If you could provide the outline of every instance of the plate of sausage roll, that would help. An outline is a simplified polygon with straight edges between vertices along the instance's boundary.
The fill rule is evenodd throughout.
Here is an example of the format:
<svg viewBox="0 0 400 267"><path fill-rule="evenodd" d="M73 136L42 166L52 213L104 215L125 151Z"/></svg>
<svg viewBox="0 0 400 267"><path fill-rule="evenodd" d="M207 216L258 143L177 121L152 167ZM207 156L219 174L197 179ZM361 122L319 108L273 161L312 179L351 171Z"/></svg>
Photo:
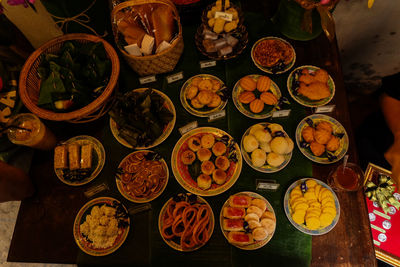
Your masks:
<svg viewBox="0 0 400 267"><path fill-rule="evenodd" d="M54 170L58 178L65 184L73 186L80 186L88 183L98 176L104 166L105 160L105 151L103 145L97 139L90 136L82 135L71 138L55 147L54 154Z"/></svg>

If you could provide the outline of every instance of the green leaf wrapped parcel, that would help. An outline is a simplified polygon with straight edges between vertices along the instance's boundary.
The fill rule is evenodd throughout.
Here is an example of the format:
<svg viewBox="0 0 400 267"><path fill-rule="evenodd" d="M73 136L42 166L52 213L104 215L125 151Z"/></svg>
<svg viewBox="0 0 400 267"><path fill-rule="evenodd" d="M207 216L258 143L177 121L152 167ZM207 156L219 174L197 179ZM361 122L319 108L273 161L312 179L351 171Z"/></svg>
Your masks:
<svg viewBox="0 0 400 267"><path fill-rule="evenodd" d="M68 41L62 44L60 51L56 54L43 54L41 60L38 70L38 74L41 80L38 104L40 107L58 112L63 112L75 110L83 107L87 105L97 98L104 90L108 83L111 72L111 62L107 55L102 42L81 43L74 41Z"/></svg>

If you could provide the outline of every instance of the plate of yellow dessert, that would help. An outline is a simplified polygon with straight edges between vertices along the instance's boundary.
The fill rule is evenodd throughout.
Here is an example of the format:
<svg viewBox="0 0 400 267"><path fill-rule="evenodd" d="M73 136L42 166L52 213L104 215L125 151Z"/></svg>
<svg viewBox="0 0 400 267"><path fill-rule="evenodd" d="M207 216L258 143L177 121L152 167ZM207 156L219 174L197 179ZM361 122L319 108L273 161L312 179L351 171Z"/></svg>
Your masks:
<svg viewBox="0 0 400 267"><path fill-rule="evenodd" d="M207 74L200 74L192 77L187 80L184 84L181 89L180 96L180 100L184 108L191 114L195 116L202 117L206 117L213 113L217 112L225 108L228 99L227 94L227 88L222 80L215 76Z"/></svg>
<svg viewBox="0 0 400 267"><path fill-rule="evenodd" d="M285 213L291 224L301 232L311 235L322 235L327 233L335 227L340 217L340 207L338 199L335 193L328 185L323 182L313 178L305 178L296 181L290 185L285 194L284 201L284 207Z"/></svg>

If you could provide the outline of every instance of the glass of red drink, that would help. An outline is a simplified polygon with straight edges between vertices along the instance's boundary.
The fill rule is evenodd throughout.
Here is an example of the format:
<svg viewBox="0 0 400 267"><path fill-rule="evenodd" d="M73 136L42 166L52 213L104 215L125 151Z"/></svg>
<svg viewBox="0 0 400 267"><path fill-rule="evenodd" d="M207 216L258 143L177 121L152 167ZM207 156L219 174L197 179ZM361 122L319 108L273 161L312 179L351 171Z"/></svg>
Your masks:
<svg viewBox="0 0 400 267"><path fill-rule="evenodd" d="M361 168L356 164L352 163L348 163L344 166L345 165L341 164L330 173L328 179L328 185L334 189L340 191L357 191L362 185L364 174Z"/></svg>

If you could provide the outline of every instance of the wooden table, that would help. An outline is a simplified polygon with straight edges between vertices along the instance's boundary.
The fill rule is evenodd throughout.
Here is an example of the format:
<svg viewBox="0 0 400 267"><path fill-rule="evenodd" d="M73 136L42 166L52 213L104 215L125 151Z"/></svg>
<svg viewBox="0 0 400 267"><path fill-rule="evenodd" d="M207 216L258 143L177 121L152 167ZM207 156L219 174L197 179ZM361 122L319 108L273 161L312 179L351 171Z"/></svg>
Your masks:
<svg viewBox="0 0 400 267"><path fill-rule="evenodd" d="M83 194L87 187L80 187L72 191L54 178L52 162L52 153L44 152L36 152L30 174L37 188L37 194L32 198L22 202L8 256L9 261L60 263L76 263L79 250L72 237L72 227L76 212L87 200ZM376 261L366 206L362 191L356 193L338 193L339 200L341 205L341 214L339 222L333 230L327 234L320 236L314 236L312 240L312 266L376 266ZM326 37L322 35L316 39L308 42L292 41L297 53L297 64L311 64L323 67L332 75L336 85L336 94L334 100L336 108L332 116L337 118L344 126L349 134L350 144L349 152L351 161L357 162L357 156L351 126L346 94L343 81L338 49L336 42L329 43ZM97 137L101 135L101 129L107 121L106 117L95 122L79 125L69 125L67 131L57 123L50 123L50 127L61 140L74 135L89 134ZM326 177L334 165L329 166L313 164L313 172L315 177ZM144 249L138 244L138 249Z"/></svg>

